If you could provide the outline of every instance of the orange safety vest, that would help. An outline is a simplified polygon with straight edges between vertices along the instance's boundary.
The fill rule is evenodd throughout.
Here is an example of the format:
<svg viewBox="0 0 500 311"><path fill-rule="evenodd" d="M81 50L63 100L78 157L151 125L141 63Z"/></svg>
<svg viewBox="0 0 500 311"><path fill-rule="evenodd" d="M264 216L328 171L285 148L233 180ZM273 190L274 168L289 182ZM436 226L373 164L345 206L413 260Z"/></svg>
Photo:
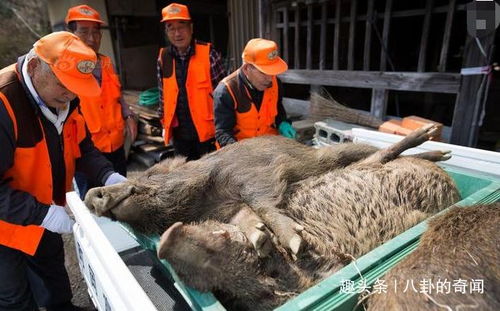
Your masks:
<svg viewBox="0 0 500 311"><path fill-rule="evenodd" d="M99 54L101 65L102 74L101 91L101 95L97 97L80 97L80 104L81 110L95 146L102 152L109 153L114 151L124 145L124 135L125 123L122 114L122 108L120 103L121 91L121 86L118 77L115 72L111 61L109 57Z"/></svg>
<svg viewBox="0 0 500 311"><path fill-rule="evenodd" d="M14 152L13 166L6 171L2 179L8 181L10 187L14 189L27 192L34 196L38 202L48 205L53 204L52 173L50 158L41 121L33 111L33 122L38 122L43 134L43 138L32 147L21 147L17 146ZM72 180L75 170L75 160L80 157L79 143L85 138L85 121L75 108L68 117L64 125L62 134L64 147L64 162L66 173L65 183L67 192L72 189ZM44 228L36 225L19 225L0 220L0 244L12 248L20 250L30 255L34 255L43 234ZM23 130L23 125L18 123L16 113L22 113L33 109L18 81L17 86L12 83L1 83L0 88L0 99L3 103L14 126L14 134L17 142L19 132ZM11 82L18 78L16 70L2 71L0 78L3 82L6 74L7 81ZM63 206L66 202L54 202ZM6 95L10 93L10 100ZM7 90L10 86L13 89ZM15 91L15 87L20 88Z"/></svg>
<svg viewBox="0 0 500 311"><path fill-rule="evenodd" d="M185 87L187 92L188 104L191 116L199 138L200 142L204 142L212 139L215 135L215 128L213 110L213 102L212 93L213 89L210 71L210 43L195 43L195 53L190 57ZM164 114L162 122L165 131L164 140L167 145L172 135L172 124L175 117L178 93L179 89L177 83L175 67L175 60L167 51L167 49L161 48L159 55L162 68L163 96L163 110Z"/></svg>
<svg viewBox="0 0 500 311"><path fill-rule="evenodd" d="M277 135L278 132L274 126L275 120L278 113L277 105L278 99L278 86L276 77L273 77L272 86L264 91L262 102L259 111L256 107L252 100L247 88L239 77L240 68L224 79L222 81L226 86L233 100L236 117L236 124L234 129L235 137L238 141L247 138L265 135Z"/></svg>

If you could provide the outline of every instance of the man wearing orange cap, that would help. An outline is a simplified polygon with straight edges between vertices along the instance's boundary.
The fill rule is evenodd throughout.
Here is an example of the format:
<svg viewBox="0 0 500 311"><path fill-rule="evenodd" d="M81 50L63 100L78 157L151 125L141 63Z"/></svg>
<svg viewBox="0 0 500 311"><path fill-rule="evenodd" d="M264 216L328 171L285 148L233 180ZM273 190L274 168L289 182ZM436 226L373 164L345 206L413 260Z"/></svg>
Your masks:
<svg viewBox="0 0 500 311"><path fill-rule="evenodd" d="M216 140L220 147L230 144L243 139L264 135L275 135L279 133L286 137L294 138L296 133L286 118L286 113L282 103L282 87L277 75L287 70L288 66L278 55L278 48L275 42L268 40L258 38L249 40L242 54L243 64L240 68L225 78L217 87L214 93L214 100L216 135Z"/></svg>
<svg viewBox="0 0 500 311"><path fill-rule="evenodd" d="M126 180L123 176L113 171L113 167L94 146L82 116L78 110L78 96L96 96L100 94L99 86L92 73L96 64L96 54L76 36L68 32L56 32L43 37L34 44L34 48L26 55L19 58L17 63L0 70L0 157L0 310L38 310L38 306L49 310L76 310L71 303L71 289L65 268L63 242L60 234L71 232L73 222L65 211L65 193L70 190L75 169L84 172L97 182L108 185Z"/></svg>
<svg viewBox="0 0 500 311"><path fill-rule="evenodd" d="M162 9L162 14L166 35L170 43L168 47L160 49L158 61L158 81L160 92L160 115L164 131L164 140L166 145L173 139L173 145L176 153L187 157L188 161L197 159L202 155L215 149L214 144L215 129L213 119L213 107L212 90L225 75L225 71L222 65L220 56L210 43L206 43L193 39L193 27L188 9L185 5L173 3Z"/></svg>
<svg viewBox="0 0 500 311"><path fill-rule="evenodd" d="M85 96L80 96L80 108L92 137L94 144L113 165L114 169L122 175L126 177L126 159L124 147L125 133L125 126L133 142L137 134L137 125L134 115L126 104L121 94L120 82L114 70L113 65L109 57L99 53L100 45L102 36L101 27L104 23L101 19L99 13L88 5L79 5L69 9L65 20L68 30L76 35L96 53L98 58L96 65L92 73L99 83L101 88L101 94L95 97ZM98 185L88 183L87 177L78 172L76 179L82 199L88 189Z"/></svg>

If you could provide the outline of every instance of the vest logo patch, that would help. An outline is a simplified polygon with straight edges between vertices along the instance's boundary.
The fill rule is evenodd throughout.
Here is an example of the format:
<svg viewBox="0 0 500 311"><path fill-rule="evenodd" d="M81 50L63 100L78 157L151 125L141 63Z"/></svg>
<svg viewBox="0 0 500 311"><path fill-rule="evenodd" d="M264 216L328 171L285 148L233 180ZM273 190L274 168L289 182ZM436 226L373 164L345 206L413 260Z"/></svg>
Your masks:
<svg viewBox="0 0 500 311"><path fill-rule="evenodd" d="M91 61L87 60L83 60L79 62L78 61L77 67L78 71L84 74L88 74L92 72L93 71L95 67L95 63Z"/></svg>

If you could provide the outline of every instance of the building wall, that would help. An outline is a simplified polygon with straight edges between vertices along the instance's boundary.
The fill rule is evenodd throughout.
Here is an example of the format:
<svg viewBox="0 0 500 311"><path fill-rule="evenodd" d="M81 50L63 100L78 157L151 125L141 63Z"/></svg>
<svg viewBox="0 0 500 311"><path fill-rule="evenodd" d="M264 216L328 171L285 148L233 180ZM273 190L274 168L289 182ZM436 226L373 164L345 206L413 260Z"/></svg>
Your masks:
<svg viewBox="0 0 500 311"><path fill-rule="evenodd" d="M251 39L259 36L259 29L258 0L228 0L229 30L230 35L229 40L229 44L230 54L229 58L232 69L234 69L240 66L242 62L241 57L242 52L247 41Z"/></svg>

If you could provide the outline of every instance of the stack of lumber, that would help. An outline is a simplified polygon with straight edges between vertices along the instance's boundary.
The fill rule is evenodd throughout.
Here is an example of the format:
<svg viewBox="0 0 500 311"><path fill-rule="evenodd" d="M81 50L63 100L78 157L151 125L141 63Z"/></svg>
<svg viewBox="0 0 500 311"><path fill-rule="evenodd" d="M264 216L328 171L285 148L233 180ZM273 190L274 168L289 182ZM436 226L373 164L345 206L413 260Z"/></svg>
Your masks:
<svg viewBox="0 0 500 311"><path fill-rule="evenodd" d="M135 142L132 143L130 158L148 167L149 167L169 156L173 156L173 147L169 145L165 146L162 136L162 129L158 112L158 105L146 106L139 105L139 96L140 92L127 90L122 93L125 101L137 117L138 123L138 134Z"/></svg>

